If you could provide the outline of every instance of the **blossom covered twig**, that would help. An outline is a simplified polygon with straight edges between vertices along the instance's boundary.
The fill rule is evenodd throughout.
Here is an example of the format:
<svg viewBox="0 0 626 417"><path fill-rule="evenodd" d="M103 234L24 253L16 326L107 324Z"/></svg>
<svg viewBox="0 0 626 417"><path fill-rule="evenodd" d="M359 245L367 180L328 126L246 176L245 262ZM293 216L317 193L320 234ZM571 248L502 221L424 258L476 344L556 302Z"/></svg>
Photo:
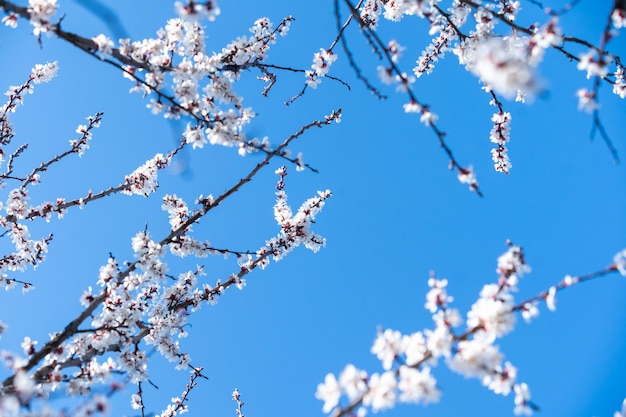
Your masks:
<svg viewBox="0 0 626 417"><path fill-rule="evenodd" d="M3 381L2 389L5 394L16 395L20 389L16 379L20 375L32 372L29 378L32 383L30 398L65 383L70 392L79 393L88 391L90 386L110 379L114 370L120 370L127 374L130 381L138 384L147 378L147 357L139 345L143 341L149 345L155 345L159 352L182 369L190 363L189 355L180 351L179 343L172 338L172 333L181 336L187 312L197 310L203 302L214 304L219 296L232 284L241 289L245 286L245 276L259 266L266 267L271 256L276 262L301 243L316 252L325 241L309 230L310 223L331 193L327 191L305 202L295 215L277 217L281 231L277 237L269 240L255 255L240 255L239 270L223 282L219 279L215 286L197 283L203 269L181 274L170 287L163 287L167 266L163 260L166 248L179 257L193 256L203 257L213 252L211 246L197 242L190 234L195 223L250 181L274 157L280 154L290 143L312 127L321 127L340 120L339 110L321 120L309 123L290 136L243 178L216 199L211 196L198 198L199 209L191 213L182 199L169 195L165 197L163 207L169 213L171 232L157 243L146 231L138 233L132 241L137 258L122 270L113 256L100 270L99 285L104 288L95 295L90 287L80 298L85 310L38 350L33 343L26 360L15 362L15 374ZM69 380L62 376L62 370L74 367L80 368ZM277 207L286 210L284 191L279 191ZM110 355L102 364L96 358L113 352L119 352L116 362ZM81 329L81 324L92 317L91 329ZM279 170L281 185L286 172L284 167Z"/></svg>
<svg viewBox="0 0 626 417"><path fill-rule="evenodd" d="M437 366L440 359L444 360L448 368L469 378L475 378L495 393L504 396L514 392L515 415L529 415L540 408L531 401L530 391L527 384L518 382L516 368L509 362L504 362L504 356L494 342L513 330L518 312L528 321L539 314L537 303L541 301L545 302L549 310L554 310L556 293L577 284L617 272L626 277L626 248L616 254L611 265L601 270L577 277L567 275L560 283L537 295L515 304L513 294L518 288L519 278L530 271L521 248L510 243L508 251L499 257L497 264L498 282L484 286L478 299L467 313L466 329L460 332L456 330L462 323L461 313L450 305L454 299L447 293L448 281L432 275L428 281L429 290L426 296L425 308L431 313L435 327L408 335L389 329L379 331L371 350L382 363L383 373L370 373L348 364L337 378L332 374L327 374L323 383L318 385L316 397L324 402L323 411L335 417L365 413L367 407L375 412L393 407L397 403L430 403L439 401L441 393L431 370ZM344 396L347 401L347 405L339 405Z"/></svg>

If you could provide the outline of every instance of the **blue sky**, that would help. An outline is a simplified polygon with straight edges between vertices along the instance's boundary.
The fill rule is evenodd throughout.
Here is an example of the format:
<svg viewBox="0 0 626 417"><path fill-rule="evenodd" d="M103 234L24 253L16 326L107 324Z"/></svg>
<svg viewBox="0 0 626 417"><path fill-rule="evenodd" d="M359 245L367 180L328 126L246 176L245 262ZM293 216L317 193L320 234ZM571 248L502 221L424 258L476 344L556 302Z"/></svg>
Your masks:
<svg viewBox="0 0 626 417"><path fill-rule="evenodd" d="M524 247L532 272L521 280L518 301L527 298L560 281L565 274L582 274L604 268L626 244L626 167L614 164L602 140L590 141L591 117L577 111L576 89L592 86L583 73L556 51L549 51L540 69L548 90L531 104L504 103L513 116L509 153L513 167L508 177L492 170L489 137L492 109L477 80L448 55L432 75L418 79L414 91L435 112L460 163L474 166L485 198L479 198L459 184L432 132L401 110L406 98L391 87L381 87L390 98L379 102L356 81L341 49L330 73L349 82L351 90L327 79L287 108L282 103L302 89L302 74L283 73L267 99L261 96L263 86L254 73L244 74L237 90L258 113L248 133L277 143L304 124L342 107L342 123L311 131L292 145L320 173L288 171L286 190L291 204L296 207L319 189L331 189L334 193L314 227L328 241L317 255L300 248L279 263L250 275L244 291L229 291L215 307L204 307L191 321L190 336L182 342L197 366L204 366L208 379L191 392L191 415L230 415L236 406L229 398L235 386L242 392L247 416L321 415L322 403L313 397L326 372L338 373L348 362L371 372L381 371L380 363L369 351L379 325L409 333L431 327L430 315L423 307L430 270L449 280L449 291L462 313L468 310L484 284L496 280L495 265L507 238ZM99 110L106 114L86 154L52 168L31 195L33 202L64 196L71 199L116 184L153 154L173 148L184 125L168 122L145 109L146 99L127 93L131 85L116 71L55 38L44 38L41 49L24 21L17 30L0 27L0 80L4 88L22 82L36 63L58 60L61 70L53 83L38 85L13 118L17 143L29 142L29 149L18 161L22 172L66 148L77 125ZM33 235L55 232L46 263L21 277L36 284L36 291L23 295L16 291L0 294L0 318L11 327L0 341L1 349L17 350L25 334L44 343L48 333L60 329L81 310L77 299L87 286L95 286L98 270L111 252L120 260L131 259L130 238L147 225L156 237L168 230L167 215L160 210L160 197L171 192L191 201L200 194L219 194L252 168L259 156L239 157L233 149L210 147L182 153L179 170L162 173L158 192L148 199L118 195L68 213L65 219L32 225ZM518 369L518 380L527 382L543 416L612 416L626 395L625 279L616 274L559 293L556 313L541 306L541 315L528 326L520 319L515 331L497 342L506 356ZM207 24L208 46L217 50L247 31L256 18L267 16L275 23L288 14L296 17L288 36L279 40L269 53L269 63L308 69L314 52L329 46L335 36L332 2L221 3L222 13L215 22ZM193 230L219 247L255 250L278 231L272 215L276 162ZM391 416L512 415L513 398L496 396L478 382L450 372L442 362L433 372L444 392L439 405L399 406L385 413ZM173 15L173 6L138 0L129 4L110 3L132 40L150 36ZM157 413L183 390L189 374L176 371L154 354L150 379L160 388L145 387L147 408ZM564 32L597 42L609 7L585 0L563 19ZM400 64L407 72L429 41L423 21L381 25L380 35L408 47ZM603 85L601 117L622 159L626 159L626 104ZM64 29L89 37L109 31L102 21L74 1L61 1ZM235 258L204 260L209 284L237 269ZM351 44L372 80L377 63L354 27L350 34ZM126 393L116 396L113 415L133 415ZM614 53L624 55L626 33L609 44ZM196 260L190 260L177 266L194 269ZM4 251L11 242L0 241Z"/></svg>

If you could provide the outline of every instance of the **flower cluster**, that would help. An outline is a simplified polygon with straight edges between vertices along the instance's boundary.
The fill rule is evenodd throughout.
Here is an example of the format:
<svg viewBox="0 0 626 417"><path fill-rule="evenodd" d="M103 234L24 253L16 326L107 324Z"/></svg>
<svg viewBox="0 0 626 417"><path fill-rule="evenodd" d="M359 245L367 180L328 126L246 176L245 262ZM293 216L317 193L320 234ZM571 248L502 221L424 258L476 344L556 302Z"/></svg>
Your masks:
<svg viewBox="0 0 626 417"><path fill-rule="evenodd" d="M502 38L494 37L478 40L466 41L464 47L455 50L460 56L460 61L466 63L466 67L496 92L508 98L514 98L520 89L526 93L534 93L539 89L540 83L536 75L533 61L528 59L528 53L527 40L516 36Z"/></svg>
<svg viewBox="0 0 626 417"><path fill-rule="evenodd" d="M37 37L42 33L49 33L53 30L53 26L51 20L58 8L57 0L29 0L29 4L28 11L30 15L30 22L34 27L33 32Z"/></svg>
<svg viewBox="0 0 626 417"><path fill-rule="evenodd" d="M425 74L430 74L434 69L434 64L444 57L445 53L451 49L451 45L459 39L458 32L454 28L462 26L465 22L470 10L468 7L455 7L450 15L447 19L442 15L438 13L429 16L429 20L431 24L430 34L439 33L432 40L430 44L422 53L416 62L417 65L412 69L414 73L418 78Z"/></svg>
<svg viewBox="0 0 626 417"><path fill-rule="evenodd" d="M252 36L242 36L231 42L218 53L205 51L205 30L196 17L206 14L212 20L219 12L216 2L191 2L184 6L179 2L177 8L182 17L169 20L163 29L159 30L157 38L131 42L128 38L119 40L118 54L127 59L125 76L135 83L131 91L148 95L154 93L158 96L147 105L154 114L163 113L166 118L178 119L183 115L191 117L195 122L189 124L184 134L185 141L194 148L201 148L207 143L232 147L237 146L244 154L258 149L255 142L246 139L243 129L256 114L250 109L242 106L242 98L233 90L233 83L238 80L242 71L251 67L259 67L267 75L264 65L271 44L275 43L278 35L285 36L293 18L288 16L276 28L268 18L258 19L250 29ZM93 39L101 55L110 55L113 49L109 40L101 35ZM167 84L170 77L173 96L163 94L162 90Z"/></svg>
<svg viewBox="0 0 626 417"><path fill-rule="evenodd" d="M324 191L318 191L318 195L305 201L294 215L287 202L287 196L283 188L284 184L283 179L287 172L285 165L276 171L280 178L277 188L276 197L277 195L276 203L274 207L274 216L276 221L281 228L279 235L266 243L266 248L268 248L276 262L281 259L299 245L303 244L306 248L316 252L320 250L326 243L325 239L310 230L310 228L315 219L316 215L323 209L326 200L331 197L332 193L328 190Z"/></svg>
<svg viewBox="0 0 626 417"><path fill-rule="evenodd" d="M490 141L498 146L491 150L495 170L503 173L508 174L511 166L506 145L510 138L510 129L511 115L507 112L499 112L493 115L492 120L494 124L490 133Z"/></svg>
<svg viewBox="0 0 626 417"><path fill-rule="evenodd" d="M594 91L590 91L586 88L582 88L577 90L576 94L578 98L578 109L584 111L588 113L592 113L599 108L599 104L596 99L596 95Z"/></svg>
<svg viewBox="0 0 626 417"><path fill-rule="evenodd" d="M613 93L617 95L622 99L626 98L626 81L624 77L624 68L620 66L614 73L615 79L615 83L613 87Z"/></svg>
<svg viewBox="0 0 626 417"><path fill-rule="evenodd" d="M361 28L379 58L386 58L388 65L378 65L377 70L380 80L386 84L398 83L397 90L410 93L411 101L404 106L405 112L421 113L423 107L411 89L414 78L407 77L396 64L398 56L391 46L385 47L376 32L381 17L395 23L405 16L414 15L427 20L430 25L429 35L434 36L417 60L413 72L418 78L433 72L436 63L450 50L457 56L459 63L479 78L484 84L484 89L491 94L500 109L489 138L499 146L491 151L496 171L508 173L511 166L504 143L509 139L501 134L508 126L511 114L506 112L495 94L522 102L543 90L544 83L539 76L537 68L548 48L554 48L570 59L578 60L578 68L587 72L587 76L601 77L613 84L613 92L622 98L626 97L623 69L619 58L606 53L605 45L615 33L604 33L601 47L590 46L589 51L576 59L576 55L565 48L563 39L588 46L588 42L564 36L559 23L560 14L548 8L544 11L549 17L544 25L536 23L526 26L517 22L521 8L521 2L512 0L493 2L452 1L446 9L441 2L429 0L411 1L392 1L368 0L360 3L359 14ZM596 86L593 91L579 90L579 109L591 112L598 108ZM458 177L462 182L469 183L472 190L479 191L472 170L460 166L451 155L450 166L458 171ZM618 29L624 26L624 11L617 4L611 14L613 28ZM435 131L447 154L452 155L443 140L443 133L436 127ZM469 15L473 13L474 29L466 29ZM435 124L423 112L422 120L428 127ZM609 75L609 67L613 63L617 68L613 74L614 80ZM505 114L510 115L507 121L501 121ZM376 93L375 89L368 85L369 89Z"/></svg>
<svg viewBox="0 0 626 417"><path fill-rule="evenodd" d="M391 329L379 330L371 351L380 361L384 372L371 374L350 364L338 376L327 374L323 383L319 384L315 396L324 402L323 411L337 416L350 415L365 415L368 408L375 412L393 407L396 403L411 402L429 403L438 401L441 392L431 371L442 358L450 369L468 378L475 378L496 394L505 395L514 394L514 415L530 415L539 408L531 401L530 391L526 383L517 382L517 369L509 362L504 360L504 355L494 341L512 331L515 323L515 313L519 311L526 320L538 314L536 303L544 299L549 310L554 311L556 291L616 270L626 277L626 250L622 250L615 255L613 264L603 271L589 274L585 277L574 277L567 275L558 285L522 303L515 304L513 298L520 278L530 271L521 248L508 242L509 249L498 258L496 270L498 277L497 283L485 285L467 315L466 330L460 333L454 330L463 323L459 311L451 306L453 299L447 292L448 281L431 276L428 283L425 307L432 315L435 327L407 335ZM339 405L344 395L349 402L344 406ZM622 417L623 412L615 412L615 417Z"/></svg>
<svg viewBox="0 0 626 417"><path fill-rule="evenodd" d="M47 237L37 240L30 239L30 232L28 226L17 221L25 219L33 213L38 213L39 209L31 206L28 202L29 197L25 188L18 188L10 191L9 196L4 206L0 202L0 209L4 209L6 216L0 216L0 226L5 229L10 236L15 249L12 253L5 255L0 259L0 283L4 285L6 289L15 287L16 282L22 282L7 278L6 272L25 271L29 265L35 267L44 260L48 249L48 244L51 240L52 236ZM31 284L24 283L24 290L33 289Z"/></svg>
<svg viewBox="0 0 626 417"><path fill-rule="evenodd" d="M626 249L624 249L616 254L613 259L613 264L615 269L619 271L619 272L622 276L626 277Z"/></svg>
<svg viewBox="0 0 626 417"><path fill-rule="evenodd" d="M472 165L467 168L463 168L459 169L458 178L459 182L463 183L468 185L471 191L478 190L478 182L474 171Z"/></svg>
<svg viewBox="0 0 626 417"><path fill-rule="evenodd" d="M435 327L407 335L391 329L380 330L370 351L381 361L384 372L370 374L351 365L346 366L337 379L333 374L326 375L324 383L318 385L316 397L324 402L323 411L328 413L336 409L335 415L343 415L345 411L360 406L359 415L364 415L366 407L375 412L393 407L397 402L413 402L426 403L439 401L441 392L431 371L442 358L450 369L467 377L479 379L484 385L497 394L506 396L514 391L515 415L531 414L534 407L526 384L517 382L517 369L509 362L504 362L504 356L493 342L512 330L515 323L514 313L519 309L512 300L520 276L530 271L520 247L509 244L509 250L498 258L497 272L499 276L497 283L484 286L478 299L467 314L467 330L457 334L454 329L463 323L458 310L449 306L453 299L447 292L448 281L431 276L427 283L430 288L426 296L425 308L432 313ZM346 396L350 404L345 408L338 408L342 396Z"/></svg>
<svg viewBox="0 0 626 417"><path fill-rule="evenodd" d="M69 141L71 147L71 151L76 153L81 157L88 148L89 150L89 142L92 138L91 129L100 127L101 118L102 114L98 112L95 116L90 116L87 118L88 124L86 125L79 125L76 130L76 133L82 134L79 139L74 139Z"/></svg>
<svg viewBox="0 0 626 417"><path fill-rule="evenodd" d="M98 52L99 52L100 56L104 58L109 56L112 54L114 45L113 41L107 37L103 33L91 39L96 44Z"/></svg>
<svg viewBox="0 0 626 417"><path fill-rule="evenodd" d="M307 78L307 85L312 88L317 88L317 86L321 81L320 77L324 77L328 72L332 63L337 60L337 56L331 50L321 49L320 48L320 52L314 54L313 63L311 67L313 71L306 71L305 75Z"/></svg>
<svg viewBox="0 0 626 417"><path fill-rule="evenodd" d="M5 363L16 373L11 380L11 391L0 403L0 411L13 406L11 401L18 399L16 410L36 397L47 398L48 393L64 387L70 395L87 395L98 385L109 384L116 387L115 376L121 372L130 383L139 385L149 378L149 355L147 351L151 347L180 370L191 367L194 371L189 385L181 397L176 397L160 415L167 416L185 412L187 395L201 371L190 366L191 358L183 349L179 340L185 338L188 316L206 303L215 304L219 296L231 285L243 290L246 275L258 266L265 267L271 256L278 261L300 244L316 252L325 243L324 239L309 229L330 195L329 190L307 200L295 214L286 203L284 184L287 168L278 169L279 183L274 214L280 228L278 236L269 240L256 254L237 253L239 270L222 283L219 279L214 287L201 281L204 271L201 267L172 276L165 258L170 253L181 258L189 256L202 257L226 252L212 248L208 242L199 242L190 235L192 226L216 203L212 196L198 198L199 208L192 211L182 199L173 194L164 196L162 207L169 215L170 234L158 242L146 229L138 233L130 240L136 259L121 266L112 256L100 269L97 292L90 287L79 298L87 313L82 320L92 318L86 331L53 333L44 345L26 336L21 346L26 359L4 354ZM164 157L158 155L126 178L125 191L146 195L156 188L156 172L164 162ZM21 220L30 213L27 193L21 188L13 191L5 206L10 216ZM13 241L22 252L21 258L13 257L14 262L45 250L28 239L27 230L18 223L14 223ZM75 415L90 415L108 410L108 403L99 400L81 405ZM29 375L21 371L28 359L47 349L49 353L41 357L39 366ZM141 389L132 399L133 407L143 408ZM10 268L8 263L1 268Z"/></svg>
<svg viewBox="0 0 626 417"><path fill-rule="evenodd" d="M596 77L605 77L608 73L608 68L607 66L609 62L604 58L598 58L594 52L588 52L579 56L579 61L577 67L579 70L587 72L587 78Z"/></svg>
<svg viewBox="0 0 626 417"><path fill-rule="evenodd" d="M158 170L162 169L169 164L169 159L159 153L154 157L138 168L132 173L125 177L125 187L123 193L129 195L135 194L147 196L155 191L158 186Z"/></svg>

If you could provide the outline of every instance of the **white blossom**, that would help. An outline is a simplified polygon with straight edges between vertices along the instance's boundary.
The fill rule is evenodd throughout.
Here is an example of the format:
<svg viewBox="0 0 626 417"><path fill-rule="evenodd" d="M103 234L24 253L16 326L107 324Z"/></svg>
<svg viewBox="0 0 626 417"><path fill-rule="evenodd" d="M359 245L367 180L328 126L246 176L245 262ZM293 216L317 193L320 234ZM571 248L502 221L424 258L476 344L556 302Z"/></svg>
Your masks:
<svg viewBox="0 0 626 417"><path fill-rule="evenodd" d="M480 298L473 304L471 309L468 313L467 326L470 328L480 328L479 332L482 333L491 340L509 333L513 329L515 322L515 317L513 309L514 305L513 298L510 293L501 290L499 285L495 284L488 284L483 287L480 294Z"/></svg>
<svg viewBox="0 0 626 417"><path fill-rule="evenodd" d="M396 358L402 351L402 334L398 331L394 331L390 329L382 331L379 330L377 336L371 349L371 353L375 354L382 363L383 369L390 370L393 363Z"/></svg>
<svg viewBox="0 0 626 417"><path fill-rule="evenodd" d="M538 91L541 84L536 74L535 68L531 64L527 56L526 47L518 38L512 37L501 38L497 37L491 37L473 46L471 58L466 52L464 59L467 63L467 68L498 93L508 98L514 98L519 89L529 94Z"/></svg>
<svg viewBox="0 0 626 417"><path fill-rule="evenodd" d="M613 25L616 29L620 29L626 27L626 11L621 8L617 7L615 7L611 15Z"/></svg>
<svg viewBox="0 0 626 417"><path fill-rule="evenodd" d="M605 77L608 73L607 62L603 59L598 59L595 54L596 53L590 51L584 54L580 55L579 60L577 67L579 70L586 71L588 80L591 76Z"/></svg>
<svg viewBox="0 0 626 417"><path fill-rule="evenodd" d="M447 360L448 366L453 370L467 377L472 377L482 379L489 373L500 366L503 356L497 347L483 340L477 339L460 341L457 346L457 351L451 358Z"/></svg>
<svg viewBox="0 0 626 417"><path fill-rule="evenodd" d="M398 389L400 392L399 400L403 402L415 403L420 402L425 404L434 402L438 402L441 392L436 385L436 381L430 372L430 368L424 366L421 370L406 366L399 367L399 374Z"/></svg>
<svg viewBox="0 0 626 417"><path fill-rule="evenodd" d="M340 374L339 379L339 384L342 390L351 401L363 394L367 389L367 374L365 371L357 369L353 364L348 364Z"/></svg>
<svg viewBox="0 0 626 417"><path fill-rule="evenodd" d="M96 45L99 53L103 57L107 57L111 55L113 50L114 45L112 40L107 37L103 34L100 34L93 38L92 39Z"/></svg>
<svg viewBox="0 0 626 417"><path fill-rule="evenodd" d="M363 404L371 407L374 412L384 410L393 407L395 404L397 396L396 392L397 382L394 372L390 371L381 374L376 373L371 375L369 383L369 389L363 399Z"/></svg>
<svg viewBox="0 0 626 417"><path fill-rule="evenodd" d="M522 383L514 386L515 396L514 402L516 406L514 410L514 415L525 415L529 416L532 415L532 410L529 405L530 397L530 391L526 383Z"/></svg>
<svg viewBox="0 0 626 417"><path fill-rule="evenodd" d="M59 67L58 66L58 61L55 61L51 63L42 64L38 64L32 69L32 73L31 78L35 84L45 83L49 81L57 75Z"/></svg>
<svg viewBox="0 0 626 417"><path fill-rule="evenodd" d="M38 36L42 33L49 33L52 29L52 24L51 19L58 8L57 0L29 0L28 12L30 13L30 19L31 23L34 27L33 33Z"/></svg>
<svg viewBox="0 0 626 417"><path fill-rule="evenodd" d="M338 405L341 394L341 390L339 384L334 375L329 373L325 378L324 383L318 384L316 394L315 392L315 397L320 400L324 401L323 412L328 413Z"/></svg>
<svg viewBox="0 0 626 417"><path fill-rule="evenodd" d="M614 72L615 79L615 83L613 86L613 93L617 95L622 99L626 98L626 81L624 75L624 70L621 66Z"/></svg>
<svg viewBox="0 0 626 417"><path fill-rule="evenodd" d="M578 90L576 94L578 97L578 109L586 112L591 113L598 109L599 105L593 92L583 88Z"/></svg>
<svg viewBox="0 0 626 417"><path fill-rule="evenodd" d="M160 153L138 168L131 174L126 176L125 181L126 188L123 191L124 194L130 195L135 194L147 196L155 191L158 186L158 170L163 168L168 165L169 161Z"/></svg>
<svg viewBox="0 0 626 417"><path fill-rule="evenodd" d="M614 256L613 260L615 267L619 272L622 276L626 277L626 249L623 249Z"/></svg>
<svg viewBox="0 0 626 417"><path fill-rule="evenodd" d="M18 24L18 15L14 13L11 12L6 15L1 19L2 23L11 28L17 28Z"/></svg>
<svg viewBox="0 0 626 417"><path fill-rule="evenodd" d="M460 183L467 184L472 191L478 189L478 182L474 171L471 165L467 168L459 169L459 173L458 173L457 177Z"/></svg>

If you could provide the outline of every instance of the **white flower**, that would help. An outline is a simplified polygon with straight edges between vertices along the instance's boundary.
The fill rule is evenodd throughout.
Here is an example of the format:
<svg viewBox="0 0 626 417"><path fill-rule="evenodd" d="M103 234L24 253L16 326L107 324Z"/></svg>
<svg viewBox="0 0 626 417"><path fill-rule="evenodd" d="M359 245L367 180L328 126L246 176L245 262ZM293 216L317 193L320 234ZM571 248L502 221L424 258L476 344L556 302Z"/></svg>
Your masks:
<svg viewBox="0 0 626 417"><path fill-rule="evenodd" d="M392 84L394 80L392 70L383 66L378 66L377 69L377 73L379 78L383 83L388 85Z"/></svg>
<svg viewBox="0 0 626 417"><path fill-rule="evenodd" d="M447 295L446 289L448 282L446 279L439 280L433 277L428 280L428 285L432 289L427 292L426 299L425 308L431 312L431 313L435 313L439 308L448 306L446 305L454 300L453 298Z"/></svg>
<svg viewBox="0 0 626 417"><path fill-rule="evenodd" d="M36 386L34 381L28 376L26 372L18 371L16 374L13 382L15 391L24 402L28 403L31 397L35 394Z"/></svg>
<svg viewBox="0 0 626 417"><path fill-rule="evenodd" d="M530 396L530 392L528 387L526 383L522 383L514 386L515 397L514 402L516 406L514 410L514 415L520 415L524 414L529 416L532 415L532 410L529 405Z"/></svg>
<svg viewBox="0 0 626 417"><path fill-rule="evenodd" d="M499 351L497 347L482 340L476 339L458 342L457 351L455 355L447 361L449 368L467 377L474 377L482 379L486 375L499 368L503 356Z"/></svg>
<svg viewBox="0 0 626 417"><path fill-rule="evenodd" d="M96 45L101 56L106 57L111 55L113 50L114 45L112 40L107 37L103 34L100 34L92 39Z"/></svg>
<svg viewBox="0 0 626 417"><path fill-rule="evenodd" d="M476 47L474 61L467 67L498 93L508 98L516 97L518 89L528 93L536 92L539 88L539 83L535 70L527 56L526 47L522 42L518 42L516 38L504 38L492 37L479 43Z"/></svg>
<svg viewBox="0 0 626 417"><path fill-rule="evenodd" d="M416 332L409 336L405 336L402 338L403 346L403 350L406 356L406 364L410 366L416 365L422 361L425 357L426 352L428 351L425 338L421 332Z"/></svg>
<svg viewBox="0 0 626 417"><path fill-rule="evenodd" d="M481 328L480 333L484 332L486 336L492 340L508 333L513 329L515 322L515 316L513 313L513 297L508 293L501 289L498 284L489 284L484 286L480 294L480 298L473 304L471 309L468 313L467 324L469 328Z"/></svg>
<svg viewBox="0 0 626 417"><path fill-rule="evenodd" d="M334 375L330 373L326 375L324 383L318 384L316 394L315 392L315 397L320 400L324 401L323 412L328 413L338 404L341 394L340 387Z"/></svg>
<svg viewBox="0 0 626 417"><path fill-rule="evenodd" d="M126 176L125 181L126 188L122 192L125 194L130 195L135 194L147 196L156 190L158 186L158 170L164 168L170 161L160 153L138 168L131 174Z"/></svg>
<svg viewBox="0 0 626 417"><path fill-rule="evenodd" d="M532 302L534 303L528 303L524 304L524 305L521 312L522 316L528 324L531 320L539 315L539 310L536 305L536 303Z"/></svg>
<svg viewBox="0 0 626 417"><path fill-rule="evenodd" d="M30 14L30 19L31 23L34 27L33 33L38 36L42 33L48 33L52 30L51 19L55 13L58 7L57 0L29 0L29 6L27 10Z"/></svg>
<svg viewBox="0 0 626 417"><path fill-rule="evenodd" d="M589 79L593 76L604 77L608 74L608 70L607 63L604 59L596 59L594 52L590 52L581 55L577 68L580 70L587 71L587 78Z"/></svg>
<svg viewBox="0 0 626 417"><path fill-rule="evenodd" d="M615 78L615 83L613 87L613 93L617 95L622 99L626 98L626 81L624 77L624 70L622 67L618 67L614 74Z"/></svg>
<svg viewBox="0 0 626 417"><path fill-rule="evenodd" d="M382 374L372 374L369 383L369 390L363 399L363 404L367 406L371 406L372 410L375 412L393 407L396 401L396 386L397 384L395 372L389 371Z"/></svg>
<svg viewBox="0 0 626 417"><path fill-rule="evenodd" d="M349 399L353 400L359 396L367 390L367 372L358 369L353 365L349 364L344 368L339 377L339 384L341 388L346 394Z"/></svg>
<svg viewBox="0 0 626 417"><path fill-rule="evenodd" d="M402 55L402 50L403 52L406 48L402 46L395 40L391 40L388 44L388 49L391 54L391 58L393 62L397 63Z"/></svg>
<svg viewBox="0 0 626 417"><path fill-rule="evenodd" d="M428 329L424 332L427 338L427 348L435 358L442 356L449 357L452 349L453 337L446 325L441 325L436 327L434 331L428 330Z"/></svg>
<svg viewBox="0 0 626 417"><path fill-rule="evenodd" d="M568 287L575 284L579 282L579 278L577 277L573 277L570 275L566 275L563 280L563 284Z"/></svg>
<svg viewBox="0 0 626 417"><path fill-rule="evenodd" d="M305 71L305 75L307 78L306 84L310 87L314 89L318 88L317 87L321 82L320 78L316 77L316 76L314 71Z"/></svg>
<svg viewBox="0 0 626 417"><path fill-rule="evenodd" d="M626 249L623 249L614 256L613 260L615 267L620 273L621 275L626 277Z"/></svg>
<svg viewBox="0 0 626 417"><path fill-rule="evenodd" d="M399 373L398 389L400 392L400 401L412 403L422 402L423 403L437 402L440 398L441 392L437 387L435 378L430 373L430 368L426 367L420 370L406 366L400 366Z"/></svg>
<svg viewBox="0 0 626 417"><path fill-rule="evenodd" d="M300 151L294 161L296 164L296 171L300 172L305 170L305 164L303 161L303 153L301 152Z"/></svg>
<svg viewBox="0 0 626 417"><path fill-rule="evenodd" d="M472 166L467 167L469 168L459 168L459 172L457 176L459 182L469 185L470 190L475 190L478 188L478 184L476 176Z"/></svg>
<svg viewBox="0 0 626 417"><path fill-rule="evenodd" d="M483 384L488 386L495 394L508 395L513 387L517 376L517 370L510 362L506 362L505 365L504 370L497 369L495 374L486 376L483 381Z"/></svg>
<svg viewBox="0 0 626 417"><path fill-rule="evenodd" d="M532 41L536 43L540 48L545 49L551 46L556 45L560 45L563 41L563 37L562 32L558 24L558 17L553 17L548 23L535 33L532 37Z"/></svg>
<svg viewBox="0 0 626 417"><path fill-rule="evenodd" d="M523 252L520 246L511 245L507 251L498 258L496 272L505 279L508 286L513 287L517 284L518 278L531 271L531 269L529 265L525 263Z"/></svg>
<svg viewBox="0 0 626 417"><path fill-rule="evenodd" d="M577 90L577 95L579 99L578 108L579 110L583 110L587 113L591 113L598 109L599 105L595 98L595 94L592 92L584 88Z"/></svg>
<svg viewBox="0 0 626 417"><path fill-rule="evenodd" d="M403 73L395 76L395 80L398 84L396 88L396 91L401 92L406 92L410 89L410 85L416 82L416 77L412 75L409 75L405 73Z"/></svg>
<svg viewBox="0 0 626 417"><path fill-rule="evenodd" d="M49 81L57 75L59 67L58 66L58 61L55 61L51 63L41 64L36 64L32 71L31 78L35 84L44 83Z"/></svg>
<svg viewBox="0 0 626 417"><path fill-rule="evenodd" d="M626 27L626 11L621 9L621 8L616 7L611 15L613 26L617 29L623 28Z"/></svg>
<svg viewBox="0 0 626 417"><path fill-rule="evenodd" d="M410 102L403 105L404 111L407 113L421 113L423 107L418 104L418 103L414 101L410 101Z"/></svg>
<svg viewBox="0 0 626 417"><path fill-rule="evenodd" d="M402 351L402 334L398 331L394 331L390 329L387 329L383 332L379 331L374 343L371 349L371 353L375 354L379 360L383 362L383 369L390 370L394 360Z"/></svg>
<svg viewBox="0 0 626 417"><path fill-rule="evenodd" d="M434 124L437 121L438 117L435 113L433 113L426 108L423 108L421 114L420 118L420 122L424 123L426 126L430 126Z"/></svg>
<svg viewBox="0 0 626 417"><path fill-rule="evenodd" d="M185 138L185 143L192 144L193 149L199 148L203 148L208 141L205 135L201 126L192 126L188 124L182 136Z"/></svg>
<svg viewBox="0 0 626 417"><path fill-rule="evenodd" d="M316 75L321 76L325 76L328 72L332 63L337 60L337 55L330 50L320 49L320 52L314 54L313 63L311 67L314 71Z"/></svg>
<svg viewBox="0 0 626 417"><path fill-rule="evenodd" d="M35 340L31 340L31 338L27 336L23 338L25 339L24 340L21 345L25 355L29 355L29 356L35 353L35 346L38 342Z"/></svg>
<svg viewBox="0 0 626 417"><path fill-rule="evenodd" d="M18 24L18 15L14 13L11 12L2 18L2 23L11 28L17 28Z"/></svg>

